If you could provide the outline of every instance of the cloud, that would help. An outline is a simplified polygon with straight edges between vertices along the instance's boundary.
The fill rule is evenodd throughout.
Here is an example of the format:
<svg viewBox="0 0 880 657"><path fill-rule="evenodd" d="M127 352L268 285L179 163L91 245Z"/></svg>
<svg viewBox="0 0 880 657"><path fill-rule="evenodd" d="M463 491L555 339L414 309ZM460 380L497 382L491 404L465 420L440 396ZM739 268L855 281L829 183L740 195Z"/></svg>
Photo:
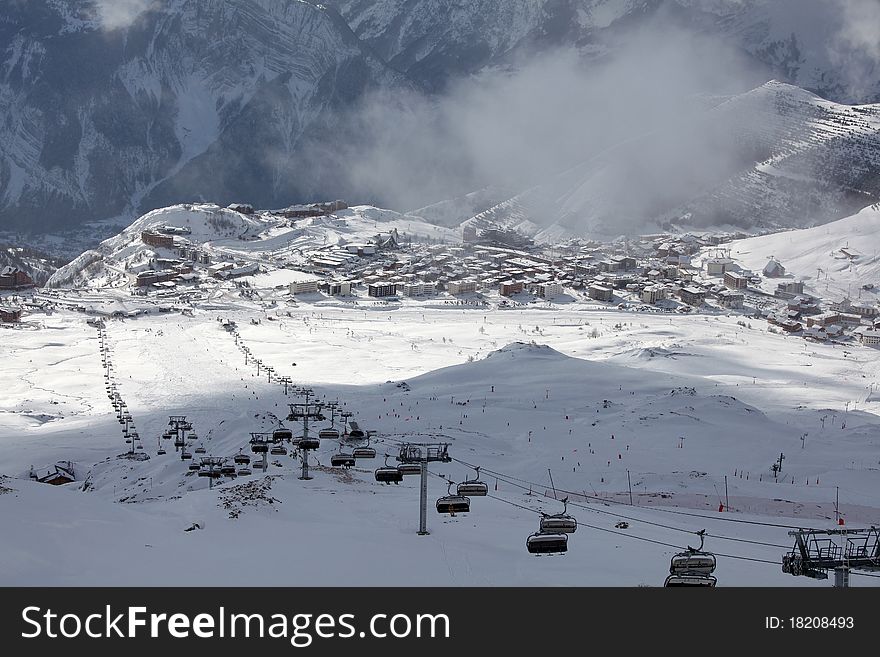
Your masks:
<svg viewBox="0 0 880 657"><path fill-rule="evenodd" d="M352 197L398 209L413 209L488 186L522 190L552 179L567 169L592 160L613 159L607 193L626 206L634 221L648 213L659 199L677 195L739 165L739 153L729 153L702 116L708 93L740 93L767 80L751 70L744 56L716 41L666 24L652 23L648 28L615 37L614 49L599 57L587 57L572 47L537 55L529 55L511 65L489 70L455 83L440 97L383 90L369 96L344 122L345 144L337 155L344 187Z"/></svg>
<svg viewBox="0 0 880 657"><path fill-rule="evenodd" d="M95 7L103 28L107 30L113 30L128 27L145 11L153 4L153 0L95 0Z"/></svg>
<svg viewBox="0 0 880 657"><path fill-rule="evenodd" d="M839 27L833 33L827 44L828 53L831 60L842 73L848 94L854 100L869 98L875 93L877 80L880 75L880 0L835 0Z"/></svg>

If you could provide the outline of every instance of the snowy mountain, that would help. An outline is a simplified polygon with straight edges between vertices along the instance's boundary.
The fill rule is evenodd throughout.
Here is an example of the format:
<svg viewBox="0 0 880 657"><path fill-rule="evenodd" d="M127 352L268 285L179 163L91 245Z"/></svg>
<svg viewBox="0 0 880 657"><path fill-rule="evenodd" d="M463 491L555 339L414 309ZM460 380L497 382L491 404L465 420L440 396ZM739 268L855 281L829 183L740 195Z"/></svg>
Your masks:
<svg viewBox="0 0 880 657"><path fill-rule="evenodd" d="M143 12L121 17L110 4L88 0L37 0L5 6L0 26L0 48L3 52L0 86L0 225L39 231L68 227L86 220L137 216L140 210L205 198L227 202L244 199L265 206L280 206L298 200L324 185L315 162L306 163L296 154L325 139L334 113L373 86L393 87L403 80L360 43L336 14L304 2L281 0L179 0L139 5Z"/></svg>
<svg viewBox="0 0 880 657"><path fill-rule="evenodd" d="M666 131L633 138L475 216L469 223L485 226L493 223L513 227L542 241L584 233L612 237L623 233L656 229L728 227L764 231L815 225L847 216L880 198L880 105L847 106L828 101L796 87L773 81L747 93L714 100L709 111L697 109Z"/></svg>
<svg viewBox="0 0 880 657"><path fill-rule="evenodd" d="M444 3L431 0L329 0L328 4L338 7L356 34L388 62L433 89L459 74L475 72L488 65L503 65L541 49L573 44L589 58L606 56L622 47L621 31L648 28L659 21L668 21L731 43L768 69L771 75L841 102L880 102L880 49L875 38L880 9L872 0L485 0L473 3Z"/></svg>
<svg viewBox="0 0 880 657"><path fill-rule="evenodd" d="M817 227L755 237L728 243L731 255L748 268L760 272L771 258L778 259L785 268L787 277L805 281L805 291L820 297L861 299L870 303L874 301L876 291L880 284L880 204L875 204L854 215ZM768 279L766 283L775 287L776 280ZM863 290L861 285L873 285L870 290Z"/></svg>

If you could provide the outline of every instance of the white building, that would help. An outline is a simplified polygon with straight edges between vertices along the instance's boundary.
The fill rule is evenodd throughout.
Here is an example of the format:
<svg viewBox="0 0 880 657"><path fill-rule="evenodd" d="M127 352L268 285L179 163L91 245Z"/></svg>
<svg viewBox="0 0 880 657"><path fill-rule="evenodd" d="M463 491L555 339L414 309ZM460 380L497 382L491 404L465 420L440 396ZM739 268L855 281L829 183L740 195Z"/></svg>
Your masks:
<svg viewBox="0 0 880 657"><path fill-rule="evenodd" d="M660 300L667 299L667 294L666 287L662 285L652 285L644 288L641 293L640 298L643 303L648 303L653 304Z"/></svg>
<svg viewBox="0 0 880 657"><path fill-rule="evenodd" d="M434 283L424 282L411 282L409 283L405 283L402 287L402 295L409 297L413 297L431 295L435 293L436 287Z"/></svg>
<svg viewBox="0 0 880 657"><path fill-rule="evenodd" d="M714 257L708 259L706 262L706 268L708 276L722 276L732 267L734 263L732 259L723 257Z"/></svg>
<svg viewBox="0 0 880 657"><path fill-rule="evenodd" d="M475 293L477 288L476 282L471 280L461 280L457 281L451 281L446 284L446 288L449 293L453 295Z"/></svg>
<svg viewBox="0 0 880 657"><path fill-rule="evenodd" d="M544 283L539 283L534 286L534 293L538 296L545 298L551 298L557 296L562 295L564 290L562 284L555 282L542 282Z"/></svg>
<svg viewBox="0 0 880 657"><path fill-rule="evenodd" d="M296 295L312 293L316 293L318 290L318 279L305 279L290 282L289 286L290 294Z"/></svg>

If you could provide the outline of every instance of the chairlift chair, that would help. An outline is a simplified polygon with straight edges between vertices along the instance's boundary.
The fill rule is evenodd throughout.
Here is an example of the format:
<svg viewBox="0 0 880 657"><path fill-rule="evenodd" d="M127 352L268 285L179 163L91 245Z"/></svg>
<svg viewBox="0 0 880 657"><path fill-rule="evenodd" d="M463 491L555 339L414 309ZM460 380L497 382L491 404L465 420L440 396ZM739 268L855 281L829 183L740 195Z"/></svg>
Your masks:
<svg viewBox="0 0 880 657"><path fill-rule="evenodd" d="M200 469L200 465L196 463L192 463L188 466L188 470L193 471L197 471Z"/></svg>
<svg viewBox="0 0 880 657"><path fill-rule="evenodd" d="M269 451L270 455L287 455L288 451L284 445L273 445Z"/></svg>
<svg viewBox="0 0 880 657"><path fill-rule="evenodd" d="M235 455L233 459L235 464L242 465L248 465L251 460L249 456L240 452L236 455Z"/></svg>
<svg viewBox="0 0 880 657"><path fill-rule="evenodd" d="M157 451L157 455L164 455L166 454L166 450L165 449L160 447Z"/></svg>
<svg viewBox="0 0 880 657"><path fill-rule="evenodd" d="M239 468L237 472L238 477L239 476L248 476L252 474L252 473L251 469L247 468Z"/></svg>
<svg viewBox="0 0 880 657"><path fill-rule="evenodd" d="M184 451L181 455L182 460L187 460L192 459L192 454L189 452Z"/></svg>
<svg viewBox="0 0 880 657"><path fill-rule="evenodd" d="M457 493L460 495L475 496L486 496L488 493L488 485L484 482L480 481L479 476L480 467L478 466L474 468L476 472L476 478L471 480L467 480L458 484L457 489Z"/></svg>
<svg viewBox="0 0 880 657"><path fill-rule="evenodd" d="M367 446L355 448L352 453L355 459L372 458L376 458L376 451L374 448Z"/></svg>
<svg viewBox="0 0 880 657"><path fill-rule="evenodd" d="M198 454L202 454L206 453L206 448L202 447L204 446L198 445L194 450L194 452Z"/></svg>
<svg viewBox="0 0 880 657"><path fill-rule="evenodd" d="M320 438L316 436L301 437L298 443L299 448L309 450L309 449L313 450L318 448L320 445Z"/></svg>
<svg viewBox="0 0 880 657"><path fill-rule="evenodd" d="M577 520L566 513L568 499L567 497L562 500L564 508L562 513L550 515L542 514L540 521L540 531L550 533L574 533L577 528Z"/></svg>
<svg viewBox="0 0 880 657"><path fill-rule="evenodd" d="M717 578L711 575L685 574L672 574L667 577L664 583L664 587L715 587L717 584Z"/></svg>
<svg viewBox="0 0 880 657"><path fill-rule="evenodd" d="M292 430L285 428L274 429L272 436L272 442L291 441L293 437Z"/></svg>
<svg viewBox="0 0 880 657"><path fill-rule="evenodd" d="M673 556L670 565L670 575L685 575L708 576L712 574L716 567L716 559L714 554L704 550L704 544L705 530L701 530L696 534L701 538L700 548L695 548L688 546L686 550Z"/></svg>
<svg viewBox="0 0 880 657"><path fill-rule="evenodd" d="M470 511L470 499L465 496L451 493L453 482L449 481L447 495L437 499L436 504L436 508L439 513L462 513Z"/></svg>
<svg viewBox="0 0 880 657"><path fill-rule="evenodd" d="M319 431L318 435L320 439L335 440L339 440L339 431L334 428L324 428Z"/></svg>
<svg viewBox="0 0 880 657"><path fill-rule="evenodd" d="M406 476L411 475L421 475L421 464L417 463L402 463L397 466L402 475Z"/></svg>
<svg viewBox="0 0 880 657"><path fill-rule="evenodd" d="M251 441L251 451L256 454L260 454L267 453L269 448L265 442L261 441Z"/></svg>
<svg viewBox="0 0 880 657"><path fill-rule="evenodd" d="M527 549L529 553L536 554L554 554L567 552L568 535L564 533L548 532L543 532L539 531L530 535L527 539Z"/></svg>
<svg viewBox="0 0 880 657"><path fill-rule="evenodd" d="M354 456L348 453L340 452L331 456L331 466L336 467L342 467L349 468L354 466L356 462Z"/></svg>
<svg viewBox="0 0 880 657"><path fill-rule="evenodd" d="M236 475L236 469L234 465L226 464L221 466L219 471L223 475Z"/></svg>
<svg viewBox="0 0 880 657"><path fill-rule="evenodd" d="M399 484L404 477L397 467L391 466L388 465L388 456L386 453L385 458L385 465L380 467L375 470L374 475L377 482L389 484L392 483Z"/></svg>

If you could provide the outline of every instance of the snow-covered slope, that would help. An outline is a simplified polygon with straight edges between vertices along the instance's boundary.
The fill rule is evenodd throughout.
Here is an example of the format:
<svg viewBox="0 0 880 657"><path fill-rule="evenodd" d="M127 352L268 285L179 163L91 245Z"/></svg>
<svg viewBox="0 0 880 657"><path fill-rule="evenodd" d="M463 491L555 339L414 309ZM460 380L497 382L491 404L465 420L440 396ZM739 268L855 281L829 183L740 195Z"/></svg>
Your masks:
<svg viewBox="0 0 880 657"><path fill-rule="evenodd" d="M876 416L859 408L820 427L820 418L864 387L854 372L875 368L877 351L866 349L845 358L830 345L816 345L814 353L785 354L785 337L741 327L732 319L683 318L674 327L662 316L622 324L620 314L590 313L599 338L586 339L583 312L499 311L477 321L462 321L459 310L420 308L385 313L300 309L280 321L254 325L244 321L251 312L229 309L221 315L238 321L242 342L264 363L313 386L320 397L342 400L363 427L378 431L373 443L381 457L346 471L325 465L340 446L328 440L312 456L312 481L299 481L297 460L273 455L269 472L217 483L212 491L177 455L155 453L169 414L186 414L210 456L230 456L246 445L250 432L276 428L294 399L253 369L211 312L108 323L107 341L119 390L129 405L150 460L118 458L125 447L104 389L95 330L64 310L45 320L45 330L9 333L7 370L16 373L0 418L0 461L8 478L0 480L0 522L18 529L1 535L0 581L7 584L220 584L409 585L660 585L676 545L693 544L693 532L708 528L710 550L771 563L719 557L719 585L817 585L811 580L783 575L777 562L789 541L786 527L744 524L740 520L832 527L835 486L840 485L841 508L849 523L871 522L880 506L876 491ZM472 499L471 512L450 517L431 511L428 537L417 537L418 483L408 476L399 487L376 484L372 471L405 440L449 441L453 463L431 465L430 501L446 492L445 476L455 482L474 475L466 464L481 465L491 496ZM579 524L566 556L542 559L527 554L523 541L537 527L538 511L558 512L552 488L568 493ZM291 558L281 580L276 569L247 567L255 535L270 544L285 544ZM57 459L73 460L80 481L56 488L26 481L29 466L42 470ZM787 455L782 481L774 481L767 468L782 450ZM726 475L731 513L717 512ZM628 506L627 475L631 476L635 505ZM656 353L652 358L634 357L636 347ZM658 345L677 342L667 359ZM556 347L526 342L528 334ZM693 514L673 516L657 507ZM806 360L818 370L803 374ZM804 450L798 437L810 432ZM877 405L861 397L866 411ZM725 362L737 358L738 372Z"/></svg>
<svg viewBox="0 0 880 657"><path fill-rule="evenodd" d="M474 217L473 224L502 223L544 240L585 233L612 237L622 233L680 226L687 228L732 227L759 230L801 227L844 217L880 198L880 105L849 106L837 104L790 85L771 81L752 91L726 99L666 132L636 137Z"/></svg>
<svg viewBox="0 0 880 657"><path fill-rule="evenodd" d="M746 267L760 272L772 256L780 261L786 269L786 274L795 279L805 281L805 290L821 297L848 296L853 299L860 297L873 301L874 293L861 289L862 285L870 284L880 288L880 204L875 204L852 216L828 224L807 229L789 231L730 242L731 255Z"/></svg>
<svg viewBox="0 0 880 657"><path fill-rule="evenodd" d="M177 239L182 243L199 248L217 261L265 265L274 270L285 262L305 263L305 257L309 251L371 240L381 233L388 234L396 230L401 240L411 237L441 241L459 241L458 232L428 223L421 218L371 206L355 206L326 216L312 217L292 221L270 212L243 214L235 210L208 203L202 204L180 204L148 212L118 234L104 241L95 249L90 249L56 271L46 284L50 287L82 286L95 288L112 287L126 283L131 275L148 267L150 260L155 257L178 257L171 249L151 247L142 241L142 231L160 228L175 228L184 230Z"/></svg>

